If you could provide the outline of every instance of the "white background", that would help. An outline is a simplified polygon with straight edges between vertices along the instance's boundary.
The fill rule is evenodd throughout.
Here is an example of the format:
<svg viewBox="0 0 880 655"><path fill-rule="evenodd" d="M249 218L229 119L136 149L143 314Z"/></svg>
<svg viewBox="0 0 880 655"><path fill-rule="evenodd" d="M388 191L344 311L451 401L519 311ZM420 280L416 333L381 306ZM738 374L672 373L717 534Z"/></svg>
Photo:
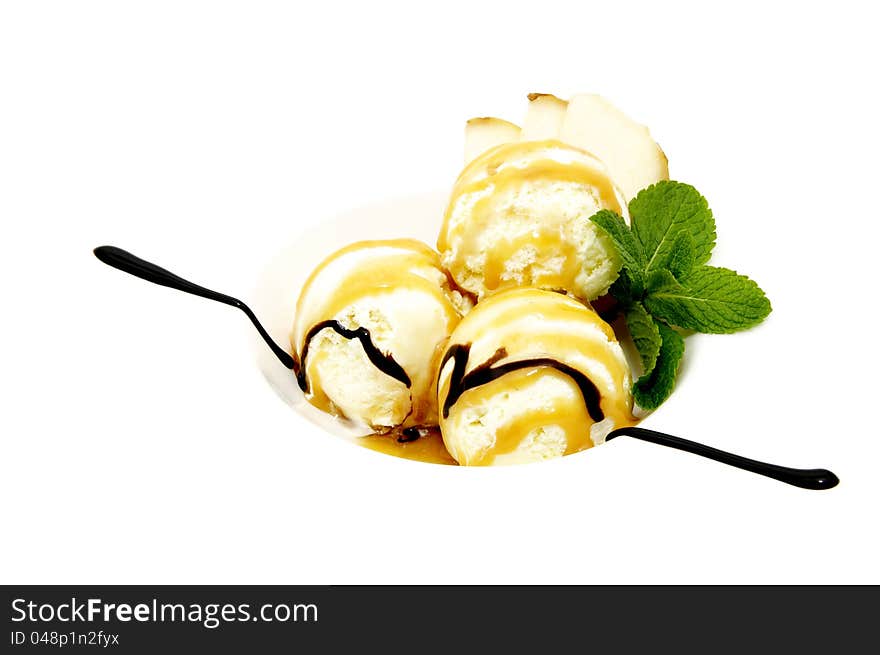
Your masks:
<svg viewBox="0 0 880 655"><path fill-rule="evenodd" d="M0 268L3 287L0 489L0 581L7 583L183 583L878 582L880 437L877 430L876 261L878 251L876 25L865 3L716 3L508 2L435 3L99 2L5 2L0 10ZM598 91L648 125L669 156L672 177L692 183L707 196L718 220L719 245L712 263L735 267L761 282L775 309L764 326L740 335L695 339L685 379L671 400L646 424L760 459L796 466L832 468L843 482L831 493L808 492L673 451L625 440L553 463L502 469L467 470L408 463L350 446L309 426L275 397L254 365L243 317L228 308L150 285L107 268L90 255L95 245L114 243L214 288L247 298L270 257L309 225L366 202L450 187L460 167L462 122L471 115L498 115L520 121L528 91Z"/></svg>

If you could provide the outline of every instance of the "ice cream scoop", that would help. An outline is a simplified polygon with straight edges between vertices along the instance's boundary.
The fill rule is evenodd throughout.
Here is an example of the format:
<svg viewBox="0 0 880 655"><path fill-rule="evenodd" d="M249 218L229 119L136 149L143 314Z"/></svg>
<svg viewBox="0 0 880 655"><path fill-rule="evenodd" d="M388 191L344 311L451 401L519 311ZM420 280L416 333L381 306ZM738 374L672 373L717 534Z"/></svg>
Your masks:
<svg viewBox="0 0 880 655"><path fill-rule="evenodd" d="M612 429L633 425L630 371L623 352L610 326L588 307L565 295L537 289L519 289L502 292L477 304L452 333L441 363L438 384L438 402L443 440L451 455L462 465L481 465L529 462L565 455L599 444Z"/></svg>
<svg viewBox="0 0 880 655"><path fill-rule="evenodd" d="M299 362L298 380L309 402L326 411L362 423L381 433L402 427L437 424L437 408L434 387L441 348L469 305L468 299L452 287L435 251L418 241L403 239L399 240L358 242L338 251L323 261L307 280L299 298L290 341Z"/></svg>
<svg viewBox="0 0 880 655"><path fill-rule="evenodd" d="M605 293L618 275L621 262L611 242L589 219L600 209L610 209L626 217L626 200L612 181L604 164L589 153L552 140L507 143L489 150L465 167L454 186L437 243L443 263L459 286L480 298L505 288L529 286L564 291L584 300L592 300Z"/></svg>

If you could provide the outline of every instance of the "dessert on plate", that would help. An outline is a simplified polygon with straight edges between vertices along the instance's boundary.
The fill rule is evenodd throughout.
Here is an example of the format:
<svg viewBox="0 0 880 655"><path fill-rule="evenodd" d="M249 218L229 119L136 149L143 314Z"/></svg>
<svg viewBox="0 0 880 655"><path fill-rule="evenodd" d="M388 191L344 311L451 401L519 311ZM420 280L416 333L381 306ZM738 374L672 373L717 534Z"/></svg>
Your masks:
<svg viewBox="0 0 880 655"><path fill-rule="evenodd" d="M716 238L715 220L706 200L691 185L669 180L668 160L647 129L598 95L583 93L566 101L550 94L531 94L522 127L497 117L472 118L465 125L465 165L453 186L444 216L437 216L437 250L409 238L349 244L326 258L303 284L292 320L289 351L274 342L248 307L239 300L201 287L110 245L94 250L103 262L150 281L238 307L245 312L280 361L291 370L309 403L368 434L357 439L362 445L392 455L444 464L477 465L520 464L565 456L624 435L680 449L806 488L826 489L837 485L837 477L825 469L791 469L758 462L635 425L659 406L672 394L689 332L726 334L758 325L771 311L770 303L756 283L732 270L709 265ZM636 355L629 362L623 344Z"/></svg>
<svg viewBox="0 0 880 655"><path fill-rule="evenodd" d="M363 443L377 449L412 457L418 449L434 452L438 430L446 451L461 466L528 462L566 455L602 442L611 431L631 426L670 395L685 346L680 329L725 333L758 323L769 311L769 303L753 282L733 272L706 266L715 238L714 219L704 199L691 186L669 181L668 160L647 129L596 94L577 95L567 101L550 94L531 94L522 126L500 118L476 117L465 124L465 163L452 188L445 213L438 225L437 251L414 241L370 242L351 245L328 258L307 281L298 300L291 341L300 364L299 381L311 403L343 419L361 424L375 433ZM617 334L591 304L623 317L626 328ZM632 371L619 341L628 341L639 354ZM413 445L417 439L433 440L431 448Z"/></svg>

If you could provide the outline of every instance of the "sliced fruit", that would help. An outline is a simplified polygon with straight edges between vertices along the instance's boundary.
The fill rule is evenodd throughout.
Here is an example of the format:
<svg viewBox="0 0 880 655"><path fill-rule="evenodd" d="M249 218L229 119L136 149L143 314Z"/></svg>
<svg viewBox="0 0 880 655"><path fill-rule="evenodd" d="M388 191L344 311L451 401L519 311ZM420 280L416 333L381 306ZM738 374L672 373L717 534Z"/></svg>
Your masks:
<svg viewBox="0 0 880 655"><path fill-rule="evenodd" d="M499 145L519 140L520 134L520 127L502 119L490 117L468 119L465 130L465 145L464 152L466 165L489 149Z"/></svg>
<svg viewBox="0 0 880 655"><path fill-rule="evenodd" d="M529 103L528 108L521 132L520 138L525 141L538 140L559 139L568 103L551 94L532 93L528 95Z"/></svg>
<svg viewBox="0 0 880 655"><path fill-rule="evenodd" d="M604 162L628 201L642 189L658 181L669 179L667 157L651 137L648 127L635 122L601 96L594 94L575 95L569 102L562 125L560 140L575 147L588 151Z"/></svg>

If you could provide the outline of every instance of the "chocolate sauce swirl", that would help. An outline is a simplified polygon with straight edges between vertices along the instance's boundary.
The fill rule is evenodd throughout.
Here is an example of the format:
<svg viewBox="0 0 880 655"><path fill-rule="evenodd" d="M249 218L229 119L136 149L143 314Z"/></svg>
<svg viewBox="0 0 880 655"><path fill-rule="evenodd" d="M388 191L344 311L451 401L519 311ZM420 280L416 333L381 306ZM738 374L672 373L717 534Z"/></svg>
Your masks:
<svg viewBox="0 0 880 655"><path fill-rule="evenodd" d="M837 476L828 469L797 469L772 464L750 459L682 438L651 430L635 427L624 427L612 431L606 438L606 442L623 435L651 443L673 448L687 452L805 489L822 490L833 488L840 482Z"/></svg>
<svg viewBox="0 0 880 655"><path fill-rule="evenodd" d="M548 357L520 360L498 365L496 363L507 356L507 350L501 347L485 362L477 366L469 373L465 375L471 344L455 344L448 349L441 364L440 371L451 358L454 362L450 380L449 389L443 404L443 417L447 418L451 407L465 392L493 381L513 371L536 367L548 367L553 368L570 377L577 385L583 397L589 415L596 423L604 419L604 414L600 406L601 396L595 384L582 372L557 360Z"/></svg>
<svg viewBox="0 0 880 655"><path fill-rule="evenodd" d="M191 282L157 265L142 259L120 248L113 246L99 246L93 250L94 255L102 262L112 267L155 284L171 288L238 308L246 315L257 330L261 337L284 366L297 372L299 363L272 339L251 309L242 301L234 297L211 290Z"/></svg>
<svg viewBox="0 0 880 655"><path fill-rule="evenodd" d="M325 320L312 327L306 334L298 368L295 372L299 386L304 392L308 392L309 386L306 374L306 361L311 340L320 332L325 329L331 329L346 339L358 339L371 363L382 372L389 376L402 382L407 388L411 388L411 381L405 370L396 362L391 354L385 354L373 343L369 330L363 327L352 330L345 327L336 320Z"/></svg>

